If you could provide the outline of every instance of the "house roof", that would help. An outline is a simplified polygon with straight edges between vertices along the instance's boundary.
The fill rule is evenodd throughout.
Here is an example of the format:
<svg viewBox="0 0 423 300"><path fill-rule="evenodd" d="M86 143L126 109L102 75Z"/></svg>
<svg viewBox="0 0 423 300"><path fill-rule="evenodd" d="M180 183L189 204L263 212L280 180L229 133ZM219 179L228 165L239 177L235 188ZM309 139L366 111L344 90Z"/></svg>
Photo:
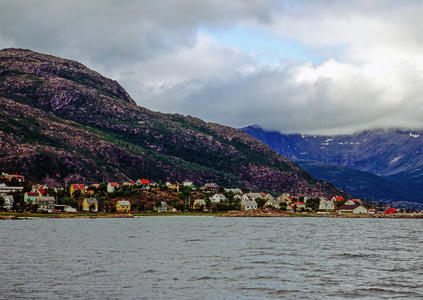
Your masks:
<svg viewBox="0 0 423 300"><path fill-rule="evenodd" d="M85 198L85 200L87 203L88 204L98 204L98 202L96 198Z"/></svg>
<svg viewBox="0 0 423 300"><path fill-rule="evenodd" d="M343 205L339 207L338 210L353 210L361 205Z"/></svg>
<svg viewBox="0 0 423 300"><path fill-rule="evenodd" d="M116 202L120 203L118 204L122 206L127 206L131 205L130 201L126 200L120 200Z"/></svg>
<svg viewBox="0 0 423 300"><path fill-rule="evenodd" d="M55 198L51 196L46 196L48 197L37 197L38 201L55 201Z"/></svg>
<svg viewBox="0 0 423 300"><path fill-rule="evenodd" d="M216 194L212 197L217 196L221 199L226 199L226 197L222 194Z"/></svg>
<svg viewBox="0 0 423 300"><path fill-rule="evenodd" d="M205 200L201 199L197 199L193 202L198 204L201 205L206 205L206 204Z"/></svg>
<svg viewBox="0 0 423 300"><path fill-rule="evenodd" d="M70 186L74 189L85 189L85 186L82 184L73 184Z"/></svg>
<svg viewBox="0 0 423 300"><path fill-rule="evenodd" d="M138 179L138 181L142 184L150 184L150 181L147 179Z"/></svg>
<svg viewBox="0 0 423 300"><path fill-rule="evenodd" d="M244 199L241 201L245 204L243 205L250 206L257 206L257 204L255 200L248 200Z"/></svg>
<svg viewBox="0 0 423 300"><path fill-rule="evenodd" d="M119 187L119 184L116 182L109 182L110 186L115 187Z"/></svg>
<svg viewBox="0 0 423 300"><path fill-rule="evenodd" d="M206 183L204 186L204 188L213 188L217 187L217 184L215 183Z"/></svg>
<svg viewBox="0 0 423 300"><path fill-rule="evenodd" d="M344 201L345 199L341 196L334 196L333 199L334 197L336 201Z"/></svg>
<svg viewBox="0 0 423 300"><path fill-rule="evenodd" d="M27 196L32 197L37 197L38 195L38 193L34 192L26 192Z"/></svg>
<svg viewBox="0 0 423 300"><path fill-rule="evenodd" d="M394 208L388 208L390 209L386 210L384 214L390 214L397 213L397 210Z"/></svg>

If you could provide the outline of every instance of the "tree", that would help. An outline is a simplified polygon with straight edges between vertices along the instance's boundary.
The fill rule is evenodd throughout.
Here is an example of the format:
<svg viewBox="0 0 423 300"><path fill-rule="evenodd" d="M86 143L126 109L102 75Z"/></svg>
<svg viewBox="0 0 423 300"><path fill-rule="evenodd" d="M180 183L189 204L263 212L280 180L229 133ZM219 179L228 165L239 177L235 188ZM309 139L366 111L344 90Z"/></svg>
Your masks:
<svg viewBox="0 0 423 300"><path fill-rule="evenodd" d="M320 200L319 198L311 198L307 200L306 207L310 207L313 211L315 211L319 208Z"/></svg>

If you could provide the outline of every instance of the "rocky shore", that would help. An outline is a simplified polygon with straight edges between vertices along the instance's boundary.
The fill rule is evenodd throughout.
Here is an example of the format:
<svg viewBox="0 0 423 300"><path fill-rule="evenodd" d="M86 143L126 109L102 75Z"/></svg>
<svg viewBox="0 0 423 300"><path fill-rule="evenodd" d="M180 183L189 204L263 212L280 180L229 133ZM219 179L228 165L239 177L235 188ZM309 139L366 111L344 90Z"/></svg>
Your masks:
<svg viewBox="0 0 423 300"><path fill-rule="evenodd" d="M50 215L33 215L29 214L26 216L4 215L0 216L0 220L25 220L43 218L56 218L60 219L65 218L88 218L92 219L101 218L133 218L135 217L131 214L109 214L87 215L70 214Z"/></svg>
<svg viewBox="0 0 423 300"><path fill-rule="evenodd" d="M385 214L328 214L302 213L289 213L277 209L267 208L260 209L245 211L235 211L219 216L222 217L313 217L336 218L375 218L398 219L423 219L423 214L399 213L387 215Z"/></svg>
<svg viewBox="0 0 423 300"><path fill-rule="evenodd" d="M289 216L286 212L276 209L268 208L264 208L262 209L251 210L245 211L236 211L228 212L228 213L221 216L219 217L289 217Z"/></svg>

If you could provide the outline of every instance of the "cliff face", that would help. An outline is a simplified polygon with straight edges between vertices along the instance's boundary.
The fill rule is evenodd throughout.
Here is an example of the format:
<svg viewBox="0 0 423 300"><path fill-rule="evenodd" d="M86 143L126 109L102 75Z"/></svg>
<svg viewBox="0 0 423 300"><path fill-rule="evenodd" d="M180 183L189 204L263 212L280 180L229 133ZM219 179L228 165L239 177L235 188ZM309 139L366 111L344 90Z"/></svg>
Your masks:
<svg viewBox="0 0 423 300"><path fill-rule="evenodd" d="M188 179L200 184L210 181L229 187L237 186L250 190L286 191L298 194L307 194L312 196L342 194L339 190L328 184L318 181L290 160L278 154L265 144L236 129L210 123L188 116L165 114L150 111L137 105L117 82L106 78L76 62L20 49L5 49L0 52L0 126L0 167L5 171L22 173L32 179L40 181L46 180L58 182L73 181L127 180L146 177L157 181L176 180L180 181Z"/></svg>

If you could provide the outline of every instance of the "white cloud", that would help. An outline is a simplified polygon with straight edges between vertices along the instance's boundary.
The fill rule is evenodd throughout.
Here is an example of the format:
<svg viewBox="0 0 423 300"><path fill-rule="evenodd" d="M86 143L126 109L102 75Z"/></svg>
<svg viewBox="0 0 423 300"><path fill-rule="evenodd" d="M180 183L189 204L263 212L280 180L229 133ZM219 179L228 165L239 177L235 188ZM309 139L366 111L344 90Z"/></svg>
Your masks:
<svg viewBox="0 0 423 300"><path fill-rule="evenodd" d="M423 127L423 121L419 121L423 108L421 103L423 71L423 7L420 1L366 0L346 1L252 1L230 0L199 1L193 0L167 1L98 1L15 0L2 2L0 9L0 48L21 47L77 60L107 76L117 79L140 105L154 110L194 115L209 121L217 122L236 127L257 123L268 128L289 132L342 133L374 127ZM265 65L259 56L273 51L266 48L261 54L223 44L212 38L214 31L244 26L266 35L266 47L272 47L272 38L283 45L294 45L291 49L279 54L282 58L279 64ZM310 61L296 61L288 55L292 49L302 49L310 55ZM245 42L236 41L241 45L258 42L253 39Z"/></svg>

